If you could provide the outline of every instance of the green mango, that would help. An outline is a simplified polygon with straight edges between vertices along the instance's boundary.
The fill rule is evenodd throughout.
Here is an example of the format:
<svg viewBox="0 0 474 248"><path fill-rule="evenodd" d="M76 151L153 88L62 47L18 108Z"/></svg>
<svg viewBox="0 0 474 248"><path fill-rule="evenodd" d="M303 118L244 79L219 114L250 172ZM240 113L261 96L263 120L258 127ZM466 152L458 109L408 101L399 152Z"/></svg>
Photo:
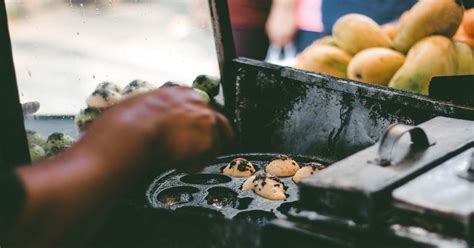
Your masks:
<svg viewBox="0 0 474 248"><path fill-rule="evenodd" d="M439 36L430 36L419 41L409 51L404 64L395 74L392 78L388 86L397 89L420 94L428 95L429 87L432 77L436 76L455 75L457 68L457 59L455 46L451 40L447 37L437 35Z"/></svg>

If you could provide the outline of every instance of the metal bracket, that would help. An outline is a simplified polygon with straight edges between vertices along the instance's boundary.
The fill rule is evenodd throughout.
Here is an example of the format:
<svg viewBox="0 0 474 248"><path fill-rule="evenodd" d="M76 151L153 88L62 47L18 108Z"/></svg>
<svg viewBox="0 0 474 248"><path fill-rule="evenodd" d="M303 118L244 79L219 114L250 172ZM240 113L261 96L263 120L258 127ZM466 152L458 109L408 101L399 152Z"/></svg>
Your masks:
<svg viewBox="0 0 474 248"><path fill-rule="evenodd" d="M392 153L394 148L401 138L401 137L407 133L409 133L411 138L412 144L421 147L428 147L436 143L429 140L426 134L422 128L416 126L412 126L403 124L391 124L385 131L380 141L378 152L378 156L375 160L376 163L382 166L387 166L392 165Z"/></svg>

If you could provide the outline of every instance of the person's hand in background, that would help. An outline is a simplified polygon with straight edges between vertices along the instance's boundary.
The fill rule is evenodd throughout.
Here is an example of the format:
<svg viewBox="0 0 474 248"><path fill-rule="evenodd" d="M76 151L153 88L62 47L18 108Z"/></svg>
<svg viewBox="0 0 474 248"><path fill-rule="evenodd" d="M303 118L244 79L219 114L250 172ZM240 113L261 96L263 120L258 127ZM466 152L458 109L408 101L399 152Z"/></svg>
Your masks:
<svg viewBox="0 0 474 248"><path fill-rule="evenodd" d="M195 170L201 168L193 168L194 165L202 164L216 156L232 138L232 130L226 118L211 109L191 88L183 87L167 87L142 96L130 99L109 110L101 117L99 122L91 127L83 138L78 144L86 148L91 155L104 157L106 161L120 163L126 161L139 165L143 160L146 167L151 162L156 166L171 167L187 170Z"/></svg>
<svg viewBox="0 0 474 248"><path fill-rule="evenodd" d="M292 41L297 30L297 24L296 13L297 11L296 0L273 0L270 13L266 23L266 30L271 44L283 47L290 43Z"/></svg>
<svg viewBox="0 0 474 248"><path fill-rule="evenodd" d="M209 160L216 156L234 135L228 122L224 117L210 109L191 88L171 87L161 89L129 99L105 112L97 121L93 123L84 136L71 148L51 160L44 161L30 167L21 167L16 171L26 190L26 201L15 222L2 241L9 247L61 247L82 246L94 233L106 217L108 212L127 189L157 168L177 168L185 170L197 170Z"/></svg>

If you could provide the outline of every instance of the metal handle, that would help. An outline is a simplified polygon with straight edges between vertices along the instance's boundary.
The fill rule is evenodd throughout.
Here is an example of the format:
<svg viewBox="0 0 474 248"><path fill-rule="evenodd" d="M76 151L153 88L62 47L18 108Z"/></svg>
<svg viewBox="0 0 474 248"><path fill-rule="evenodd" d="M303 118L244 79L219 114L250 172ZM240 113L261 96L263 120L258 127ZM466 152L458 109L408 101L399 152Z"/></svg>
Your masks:
<svg viewBox="0 0 474 248"><path fill-rule="evenodd" d="M426 134L423 129L419 127L402 124L392 124L387 128L382 137L380 141L378 152L378 157L375 162L382 166L387 166L392 164L392 152L395 146L401 138L401 137L407 133L409 133L412 141L414 145L421 147L429 147L431 144Z"/></svg>

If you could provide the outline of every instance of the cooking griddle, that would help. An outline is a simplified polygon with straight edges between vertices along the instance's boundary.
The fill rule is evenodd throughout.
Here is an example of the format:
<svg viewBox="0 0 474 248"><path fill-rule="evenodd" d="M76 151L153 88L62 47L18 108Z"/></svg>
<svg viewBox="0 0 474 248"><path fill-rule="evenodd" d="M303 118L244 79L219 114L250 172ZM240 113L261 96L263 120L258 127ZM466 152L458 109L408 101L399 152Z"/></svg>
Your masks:
<svg viewBox="0 0 474 248"><path fill-rule="evenodd" d="M189 174L174 170L168 171L163 173L156 178L150 186L146 193L149 204L154 208L165 209L170 211L202 214L230 219L239 219L251 221L259 225L263 225L276 218L286 218L287 212L298 202L299 198L298 186L293 182L291 177L281 177L280 179L286 186L287 201L276 201L263 198L258 195L251 190L243 191L239 188L248 177L232 177L221 174L223 169L230 161L236 158L244 158L250 161L257 169L256 173L264 172L264 167L278 154L262 154L251 153L249 154L236 154L224 156L219 158L212 164L204 168L200 173L194 174ZM290 156L302 166L304 163L313 162L317 162L327 166L329 162L317 157L307 156Z"/></svg>

